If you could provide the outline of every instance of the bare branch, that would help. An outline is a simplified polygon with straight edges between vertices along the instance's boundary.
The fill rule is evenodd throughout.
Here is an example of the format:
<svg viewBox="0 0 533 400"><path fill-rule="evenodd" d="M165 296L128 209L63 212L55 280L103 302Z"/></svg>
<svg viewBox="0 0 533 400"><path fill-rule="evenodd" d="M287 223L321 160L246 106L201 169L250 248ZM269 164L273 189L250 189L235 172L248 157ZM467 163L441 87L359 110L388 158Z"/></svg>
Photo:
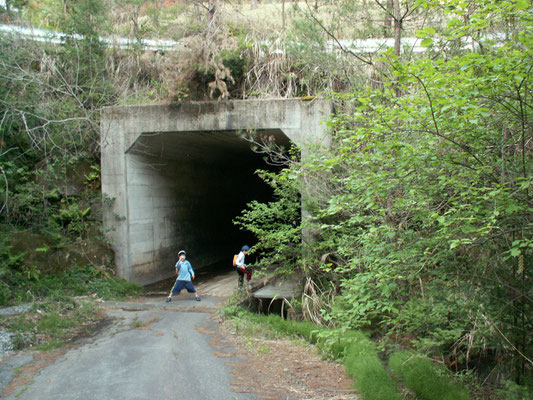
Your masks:
<svg viewBox="0 0 533 400"><path fill-rule="evenodd" d="M10 221L9 220L9 216L8 199L9 199L8 182L7 177L4 170L0 164L0 172L4 179L5 185L5 198L1 208L0 209L0 215L4 210L5 209L6 211L6 222Z"/></svg>
<svg viewBox="0 0 533 400"><path fill-rule="evenodd" d="M308 0L304 0L306 1L306 5L309 11L311 17L321 28L328 36L332 38L339 47L341 51L354 57L365 64L373 66L374 65L372 61L363 58L354 52L347 48L342 45L336 36L325 27L323 23L319 20L311 9L311 7L308 2Z"/></svg>

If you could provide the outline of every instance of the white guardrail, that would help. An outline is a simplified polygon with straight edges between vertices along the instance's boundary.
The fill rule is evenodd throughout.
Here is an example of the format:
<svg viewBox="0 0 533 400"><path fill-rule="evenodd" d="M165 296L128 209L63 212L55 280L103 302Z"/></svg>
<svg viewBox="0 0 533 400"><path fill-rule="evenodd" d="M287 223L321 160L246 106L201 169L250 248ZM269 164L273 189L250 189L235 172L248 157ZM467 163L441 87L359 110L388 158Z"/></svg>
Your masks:
<svg viewBox="0 0 533 400"><path fill-rule="evenodd" d="M136 45L140 45L145 49L155 51L171 51L182 50L186 47L182 42L162 39L143 39L139 42L132 38L114 37L100 37L101 41L111 48L132 49ZM40 28L24 27L13 25L0 24L0 33L12 34L22 36L28 39L41 42L62 43L68 35L64 33ZM355 53L364 54L378 53L394 46L394 38L370 38L372 39L340 40L337 42L345 48ZM422 39L411 37L405 37L401 39L402 49L412 52L422 52L427 51L427 47L420 46ZM485 39L495 40L501 43L505 39L503 34L489 34ZM477 47L477 43L471 38L467 40L463 39L463 47ZM335 42L329 40L328 45L329 51L339 51L339 45ZM272 53L284 53L283 49L275 49ZM70 35L75 39L82 39L82 35Z"/></svg>
<svg viewBox="0 0 533 400"><path fill-rule="evenodd" d="M175 50L176 47L183 47L182 43L170 40L154 39L142 39L141 43L136 43L135 39L119 37L100 37L101 42L105 43L109 47L125 49L132 49L136 44L140 44L143 48L156 51ZM26 27L11 25L0 24L0 32L2 33L22 36L30 40L41 42L56 43L62 43L68 35L64 33L45 29ZM75 39L82 39L82 35L69 35Z"/></svg>
<svg viewBox="0 0 533 400"><path fill-rule="evenodd" d="M178 41L158 39L144 39L139 43L134 40L136 39L119 37L100 37L101 41L111 47L126 49L130 49L139 44L146 49L156 51L170 51L184 48L184 44ZM24 27L13 25L0 24L0 33L19 35L31 40L41 42L58 43L62 43L68 35L64 33L40 28ZM344 47L358 53L375 53L394 46L394 38L381 38L379 39L339 40L339 43ZM418 45L422 39L409 37L401 39L402 47L408 47L411 51L420 52L427 49ZM331 50L338 49L338 45L332 41L329 45ZM70 35L76 39L82 39L81 35ZM280 49L274 52L284 52Z"/></svg>

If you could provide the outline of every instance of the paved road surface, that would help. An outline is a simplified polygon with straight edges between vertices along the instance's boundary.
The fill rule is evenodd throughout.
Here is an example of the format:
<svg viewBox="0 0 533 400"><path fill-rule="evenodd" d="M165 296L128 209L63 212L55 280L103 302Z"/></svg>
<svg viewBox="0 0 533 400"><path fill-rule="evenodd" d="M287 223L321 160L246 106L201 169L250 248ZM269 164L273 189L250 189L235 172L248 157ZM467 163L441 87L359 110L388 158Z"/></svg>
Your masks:
<svg viewBox="0 0 533 400"><path fill-rule="evenodd" d="M227 362L238 361L231 348L216 345L218 325L211 318L211 312L222 299L218 297L205 296L200 303L183 293L170 303L163 303L164 297L145 298L135 303L104 303L108 314L114 321L94 338L86 340L84 344L68 351L52 364L39 371L27 387L20 387L6 399L26 400L136 400L169 399L211 400L252 399L252 394L232 392L230 386L232 378ZM233 275L232 285L237 281Z"/></svg>

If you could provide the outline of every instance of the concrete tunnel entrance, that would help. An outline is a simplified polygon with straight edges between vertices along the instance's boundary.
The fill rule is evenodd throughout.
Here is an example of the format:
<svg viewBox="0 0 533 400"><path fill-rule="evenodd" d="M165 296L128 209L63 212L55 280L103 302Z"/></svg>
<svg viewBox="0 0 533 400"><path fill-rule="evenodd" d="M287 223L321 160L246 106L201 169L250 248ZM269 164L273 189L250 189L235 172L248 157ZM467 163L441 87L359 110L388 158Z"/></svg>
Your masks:
<svg viewBox="0 0 533 400"><path fill-rule="evenodd" d="M232 255L244 243L253 244L253 238L233 225L232 221L251 200L268 201L272 195L270 188L254 173L257 169L269 169L262 156L253 152L249 143L238 134L242 130L254 129L258 134L273 136L279 145L289 146L291 142L301 145L306 142L325 144L328 140L319 119L331 112L331 104L325 101L303 102L299 100L256 100L240 101L191 103L174 106L142 106L109 108L104 111L102 126L102 189L104 200L104 225L114 251L117 271L120 276L141 284L149 284L172 276L178 250L185 247L196 269L226 260L229 266Z"/></svg>
<svg viewBox="0 0 533 400"><path fill-rule="evenodd" d="M195 267L210 265L225 260L229 266L232 255L245 243L252 243L253 237L239 229L231 222L251 200L268 201L271 197L270 188L254 173L258 169L271 169L261 155L253 152L249 143L234 131L196 132L143 133L132 148L126 154L128 170L135 170L134 178L128 184L130 216L130 225L137 231L136 236L130 236L130 240L145 251L145 259L137 258L136 269L145 268L153 278L167 278L177 257L178 247L186 249ZM275 136L277 144L290 145L290 140L280 131L263 131L257 133ZM153 237L153 220L158 221L157 238ZM156 272L148 266L154 262L163 267Z"/></svg>

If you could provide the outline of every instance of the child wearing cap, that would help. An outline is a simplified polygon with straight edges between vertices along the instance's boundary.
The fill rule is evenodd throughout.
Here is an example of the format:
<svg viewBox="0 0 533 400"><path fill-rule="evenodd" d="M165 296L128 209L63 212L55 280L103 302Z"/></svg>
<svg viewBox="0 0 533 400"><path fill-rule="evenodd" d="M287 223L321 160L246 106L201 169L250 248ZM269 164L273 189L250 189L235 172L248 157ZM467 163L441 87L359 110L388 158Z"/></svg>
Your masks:
<svg viewBox="0 0 533 400"><path fill-rule="evenodd" d="M238 286L241 287L243 286L244 276L246 273L246 281L248 285L249 284L252 276L252 272L245 263L245 257L250 249L249 245L244 245L241 250L237 257L235 264L236 264L236 270L239 276L238 281Z"/></svg>
<svg viewBox="0 0 533 400"><path fill-rule="evenodd" d="M193 267L187 259L186 261L186 252L182 249L178 254L179 259L175 265L177 278L175 283L168 297L167 296L166 302L170 302L172 299L172 294L178 295L184 287L190 293L195 293L195 297L197 301L200 301L200 298L193 285L191 280L195 277Z"/></svg>

